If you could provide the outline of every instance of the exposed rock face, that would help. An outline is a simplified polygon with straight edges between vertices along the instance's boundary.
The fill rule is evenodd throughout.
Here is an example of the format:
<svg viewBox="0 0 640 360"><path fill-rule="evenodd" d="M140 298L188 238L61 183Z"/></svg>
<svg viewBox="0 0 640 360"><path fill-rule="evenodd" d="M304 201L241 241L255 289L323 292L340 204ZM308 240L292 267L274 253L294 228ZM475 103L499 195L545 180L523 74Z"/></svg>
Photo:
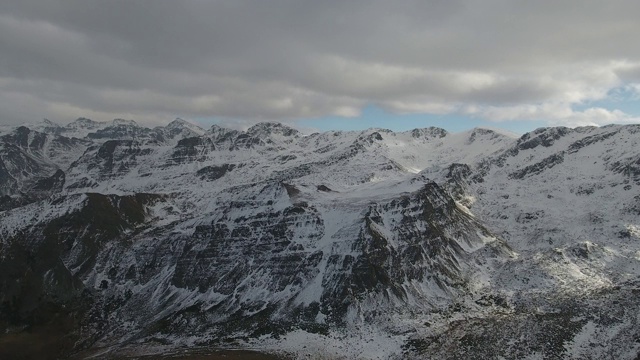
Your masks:
<svg viewBox="0 0 640 360"><path fill-rule="evenodd" d="M229 172L236 168L236 164L224 164L220 166L207 166L197 171L197 175L199 175L201 179L206 180L213 181L219 179L224 176Z"/></svg>
<svg viewBox="0 0 640 360"><path fill-rule="evenodd" d="M513 179L521 179L527 176L539 174L548 169L552 167L562 163L564 160L564 152L560 152L552 155L544 159L537 163L528 166L510 174L509 177Z"/></svg>
<svg viewBox="0 0 640 360"><path fill-rule="evenodd" d="M0 137L0 321L4 330L64 323L73 340L60 354L108 347L112 351L157 341L170 348L186 345L283 349L299 355L314 349L316 356L355 357L378 349L384 358L588 357L636 358L639 346L636 292L640 283L640 194L640 133L637 126L539 129L518 139L485 128L452 135L439 128L418 129L401 134L377 128L361 132L331 132L303 136L294 129L275 123L257 124L245 132L213 127L207 132L179 118L165 127L149 129L127 120L100 123L81 118L67 127L44 123L37 132L24 126Z"/></svg>
<svg viewBox="0 0 640 360"><path fill-rule="evenodd" d="M64 181L64 171L86 148L90 143L89 141L33 131L26 127L22 126L11 132L0 137L0 196L21 197L20 203L30 202L26 199L40 199L43 191L54 192L61 192ZM48 186L47 179L51 179ZM59 186L53 186L57 182Z"/></svg>

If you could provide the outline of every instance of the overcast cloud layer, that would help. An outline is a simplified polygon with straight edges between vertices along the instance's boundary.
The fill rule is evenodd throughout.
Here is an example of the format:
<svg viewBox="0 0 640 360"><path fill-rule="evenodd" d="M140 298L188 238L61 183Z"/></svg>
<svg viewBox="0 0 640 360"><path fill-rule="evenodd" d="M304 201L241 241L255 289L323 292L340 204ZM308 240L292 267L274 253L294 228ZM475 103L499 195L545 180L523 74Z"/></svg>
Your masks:
<svg viewBox="0 0 640 360"><path fill-rule="evenodd" d="M174 117L223 117L241 120L280 120L337 115L357 117L364 105L373 104L396 113L464 114L494 121L541 119L555 125L575 125L635 122L640 120L617 110L589 107L588 103L606 98L613 88L637 94L640 88L639 1L594 0L566 1L469 0L409 1L259 1L170 1L4 0L0 2L0 125L37 121L45 117L63 124L83 115L100 121L127 117L143 123L166 123Z"/></svg>

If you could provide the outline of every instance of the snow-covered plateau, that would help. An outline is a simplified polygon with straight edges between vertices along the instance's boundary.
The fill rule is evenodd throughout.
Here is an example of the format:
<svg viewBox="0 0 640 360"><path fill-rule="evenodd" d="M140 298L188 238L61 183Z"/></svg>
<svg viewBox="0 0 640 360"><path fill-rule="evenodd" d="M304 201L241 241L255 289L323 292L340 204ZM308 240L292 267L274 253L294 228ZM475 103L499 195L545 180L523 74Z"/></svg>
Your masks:
<svg viewBox="0 0 640 360"><path fill-rule="evenodd" d="M0 328L0 355L14 350L8 346L18 334L44 328L62 331L52 356L108 358L125 354L149 355L188 349L249 349L296 358L335 359L556 359L638 359L640 355L640 125L569 128L541 128L521 136L479 128L455 134L435 127L396 133L381 128L357 132L335 131L305 135L281 123L260 123L243 132L214 126L207 131L180 118L163 127L147 128L127 119L104 123L82 118L63 127L49 121L0 131Z"/></svg>

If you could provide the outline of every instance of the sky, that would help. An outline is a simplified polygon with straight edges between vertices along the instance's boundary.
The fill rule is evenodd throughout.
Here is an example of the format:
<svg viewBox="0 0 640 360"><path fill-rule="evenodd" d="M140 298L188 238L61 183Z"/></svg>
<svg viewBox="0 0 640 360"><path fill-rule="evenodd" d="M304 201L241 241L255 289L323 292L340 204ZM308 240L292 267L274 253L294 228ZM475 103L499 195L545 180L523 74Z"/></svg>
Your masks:
<svg viewBox="0 0 640 360"><path fill-rule="evenodd" d="M81 116L104 122L116 118L133 119L145 125L164 125L178 116L206 126L214 123L240 128L262 121L281 121L297 127L323 130L380 127L399 130L436 125L454 131L475 127L502 128L520 133L542 126L578 126L617 123L640 123L640 49L638 45L640 2L636 0L480 0L272 0L268 1L164 0L1 0L0 5L0 126L36 122L46 118L63 125Z"/></svg>

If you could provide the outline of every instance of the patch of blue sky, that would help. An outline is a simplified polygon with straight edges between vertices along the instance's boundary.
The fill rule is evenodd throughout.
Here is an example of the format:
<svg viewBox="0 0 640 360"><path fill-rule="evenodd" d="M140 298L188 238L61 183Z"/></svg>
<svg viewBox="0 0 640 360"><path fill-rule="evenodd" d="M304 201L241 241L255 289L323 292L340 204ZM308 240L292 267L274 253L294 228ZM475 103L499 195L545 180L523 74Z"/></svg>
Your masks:
<svg viewBox="0 0 640 360"><path fill-rule="evenodd" d="M299 119L292 121L296 126L307 131L358 131L373 128L380 128L389 129L396 132L411 130L416 128L439 127L453 133L467 130L478 127L483 128L494 128L506 130L518 134L522 134L536 129L536 128L550 126L547 122L539 120L519 120L495 122L476 117L453 113L449 114L429 114L421 113L397 114L373 105L369 105L364 108L359 116L355 117L327 116L323 117ZM225 126L241 124L244 122L238 120L218 117L201 117L194 120L207 128L214 124ZM249 125L257 121L246 121Z"/></svg>
<svg viewBox="0 0 640 360"><path fill-rule="evenodd" d="M640 117L640 93L638 90L628 86L621 87L617 87L612 89L608 92L606 97L602 99L584 102L573 106L574 110L579 111L583 111L590 108L603 108L611 111L615 110L619 110L633 117Z"/></svg>
<svg viewBox="0 0 640 360"><path fill-rule="evenodd" d="M450 132L459 132L478 127L503 129L518 134L522 134L540 127L548 126L545 122L536 120L526 120L493 122L478 118L456 114L395 114L378 107L370 105L364 108L359 116L352 118L333 116L299 120L297 124L302 127L315 129L319 131L340 130L362 130L370 128L383 128L395 131L403 131L434 126L442 128Z"/></svg>

